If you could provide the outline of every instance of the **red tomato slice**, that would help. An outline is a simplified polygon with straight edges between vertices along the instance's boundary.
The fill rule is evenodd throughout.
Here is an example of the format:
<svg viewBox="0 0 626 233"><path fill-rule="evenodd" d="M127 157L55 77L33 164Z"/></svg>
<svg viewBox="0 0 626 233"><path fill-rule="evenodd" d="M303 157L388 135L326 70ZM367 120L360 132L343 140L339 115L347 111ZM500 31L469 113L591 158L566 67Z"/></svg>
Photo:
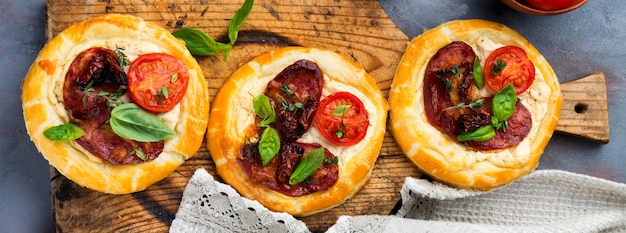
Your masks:
<svg viewBox="0 0 626 233"><path fill-rule="evenodd" d="M130 94L133 101L143 108L154 113L166 112L171 110L177 104L178 104L186 92L189 76L187 68L181 60L171 55L160 53L143 54L132 62L127 75Z"/></svg>
<svg viewBox="0 0 626 233"><path fill-rule="evenodd" d="M549 11L560 10L565 8L571 5L574 1L575 0L526 0L527 3L532 7L541 10Z"/></svg>
<svg viewBox="0 0 626 233"><path fill-rule="evenodd" d="M323 99L319 104L317 112L315 113L314 120L317 129L324 138L333 143L338 145L347 146L355 145L365 137L367 129L369 125L368 114L362 102L357 97L350 93L346 92L338 92L330 95Z"/></svg>
<svg viewBox="0 0 626 233"><path fill-rule="evenodd" d="M515 46L504 46L493 51L486 60L484 71L485 82L493 91L497 92L507 85L512 83L515 88L517 95L527 90L534 80L535 76L535 67L531 60L529 60L524 50Z"/></svg>

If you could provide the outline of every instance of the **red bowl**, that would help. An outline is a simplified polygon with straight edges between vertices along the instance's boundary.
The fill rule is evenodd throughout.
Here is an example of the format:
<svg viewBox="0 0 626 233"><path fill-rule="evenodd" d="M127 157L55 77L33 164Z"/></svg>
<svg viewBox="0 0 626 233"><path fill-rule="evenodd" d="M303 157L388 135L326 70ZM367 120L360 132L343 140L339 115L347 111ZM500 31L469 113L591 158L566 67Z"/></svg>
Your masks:
<svg viewBox="0 0 626 233"><path fill-rule="evenodd" d="M546 16L556 15L568 12L578 8L587 2L589 0L576 0L569 6L565 8L560 10L548 11L536 9L526 5L526 0L502 0L506 5L512 8L517 11L527 14L533 15Z"/></svg>

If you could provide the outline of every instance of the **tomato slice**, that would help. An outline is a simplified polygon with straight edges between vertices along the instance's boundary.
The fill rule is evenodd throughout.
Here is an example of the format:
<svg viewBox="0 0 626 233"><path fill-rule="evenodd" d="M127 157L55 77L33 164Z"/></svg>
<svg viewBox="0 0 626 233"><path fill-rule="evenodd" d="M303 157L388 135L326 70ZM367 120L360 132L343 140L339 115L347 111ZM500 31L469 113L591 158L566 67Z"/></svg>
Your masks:
<svg viewBox="0 0 626 233"><path fill-rule="evenodd" d="M517 95L527 90L534 80L535 78L535 67L531 60L529 60L524 50L516 46L505 46L497 49L490 54L486 60L484 71L485 82L492 91L497 92L508 84L512 83L515 88Z"/></svg>
<svg viewBox="0 0 626 233"><path fill-rule="evenodd" d="M561 10L571 5L574 1L575 0L526 0L526 1L531 7L542 10L547 11Z"/></svg>
<svg viewBox="0 0 626 233"><path fill-rule="evenodd" d="M185 95L189 78L189 73L187 68L181 60L171 55L160 53L151 53L142 55L132 62L127 75L130 95L133 101L143 108L154 113L166 112L171 110L182 98Z"/></svg>
<svg viewBox="0 0 626 233"><path fill-rule="evenodd" d="M318 109L314 116L314 121L317 129L324 138L333 143L338 145L347 146L355 145L365 137L367 129L369 125L368 114L363 104L359 98L348 92L338 92L330 95L323 99L319 104Z"/></svg>

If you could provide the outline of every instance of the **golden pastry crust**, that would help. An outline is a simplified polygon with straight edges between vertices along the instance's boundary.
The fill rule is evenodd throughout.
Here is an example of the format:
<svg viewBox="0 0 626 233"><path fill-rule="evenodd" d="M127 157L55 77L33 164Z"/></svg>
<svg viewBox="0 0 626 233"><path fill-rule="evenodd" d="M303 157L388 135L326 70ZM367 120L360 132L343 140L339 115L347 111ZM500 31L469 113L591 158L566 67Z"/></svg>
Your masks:
<svg viewBox="0 0 626 233"><path fill-rule="evenodd" d="M87 20L70 26L46 44L32 65L22 84L22 104L27 131L38 150L60 173L82 186L105 193L122 194L140 191L169 175L187 159L193 156L200 147L208 123L209 101L208 89L201 68L187 50L184 43L171 35L168 31L133 16L111 14ZM182 60L189 70L189 80L187 92L177 107L168 113L177 136L166 140L163 151L155 160L139 164L113 165L91 154L73 141L68 142L50 141L42 135L47 128L69 122L69 116L64 107L62 89L64 78L70 64L80 52L95 46L113 49L117 46L123 48L131 61L138 55L149 52L164 52L177 57Z"/></svg>
<svg viewBox="0 0 626 233"><path fill-rule="evenodd" d="M218 174L244 197L256 200L271 210L288 213L299 216L305 216L324 211L339 205L356 194L365 184L369 178L383 142L388 106L380 90L374 81L361 66L333 52L319 49L295 47L288 47L275 50L256 58L244 65L229 78L221 88L213 102L207 136L210 153L216 164ZM246 140L257 136L253 129L255 116L252 104L253 97L264 92L268 82L286 67L301 59L306 59L317 63L324 74L324 87L322 91L322 98L338 91L348 91L360 98L368 112L370 123L365 138L356 145L348 147L334 146L321 138L314 125L301 139L305 142L319 142L339 158L339 179L330 189L298 197L287 196L267 188L262 185L252 183L237 161L240 151Z"/></svg>
<svg viewBox="0 0 626 233"><path fill-rule="evenodd" d="M396 72L389 97L391 130L394 137L405 154L423 171L435 179L455 187L470 189L485 190L508 184L535 169L546 145L550 139L558 120L562 103L559 83L553 70L545 59L528 41L515 31L501 24L483 20L459 20L445 23L418 36L410 42ZM523 48L536 67L536 78L529 90L518 96L532 114L532 125L529 135L517 145L508 149L484 152L476 151L457 142L430 124L424 110L423 89L425 68L432 57L439 49L454 41L462 41L472 46L483 63L489 52L502 45L513 45Z"/></svg>

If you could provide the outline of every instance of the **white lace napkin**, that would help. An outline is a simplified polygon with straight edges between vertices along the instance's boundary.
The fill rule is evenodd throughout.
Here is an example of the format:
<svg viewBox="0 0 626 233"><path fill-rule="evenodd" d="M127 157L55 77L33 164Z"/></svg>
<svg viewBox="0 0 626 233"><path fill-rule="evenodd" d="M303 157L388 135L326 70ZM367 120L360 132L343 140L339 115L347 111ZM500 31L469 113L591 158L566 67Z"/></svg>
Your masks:
<svg viewBox="0 0 626 233"><path fill-rule="evenodd" d="M309 232L304 222L298 220L289 214L272 212L257 202L242 197L230 186L221 183L214 180L212 176L204 169L197 169L184 191L180 206L169 232L283 232Z"/></svg>
<svg viewBox="0 0 626 233"><path fill-rule="evenodd" d="M335 232L626 232L626 185L592 177L554 170L541 170L530 174L508 186L488 192L469 191L456 189L434 182L412 178L407 178L401 191L403 205L396 215L388 216L373 215L365 216L342 216L327 232ZM170 230L172 232L309 232L305 224L287 214L271 212L257 202L242 198L229 186L217 182L203 169L198 169L185 190L180 207Z"/></svg>

